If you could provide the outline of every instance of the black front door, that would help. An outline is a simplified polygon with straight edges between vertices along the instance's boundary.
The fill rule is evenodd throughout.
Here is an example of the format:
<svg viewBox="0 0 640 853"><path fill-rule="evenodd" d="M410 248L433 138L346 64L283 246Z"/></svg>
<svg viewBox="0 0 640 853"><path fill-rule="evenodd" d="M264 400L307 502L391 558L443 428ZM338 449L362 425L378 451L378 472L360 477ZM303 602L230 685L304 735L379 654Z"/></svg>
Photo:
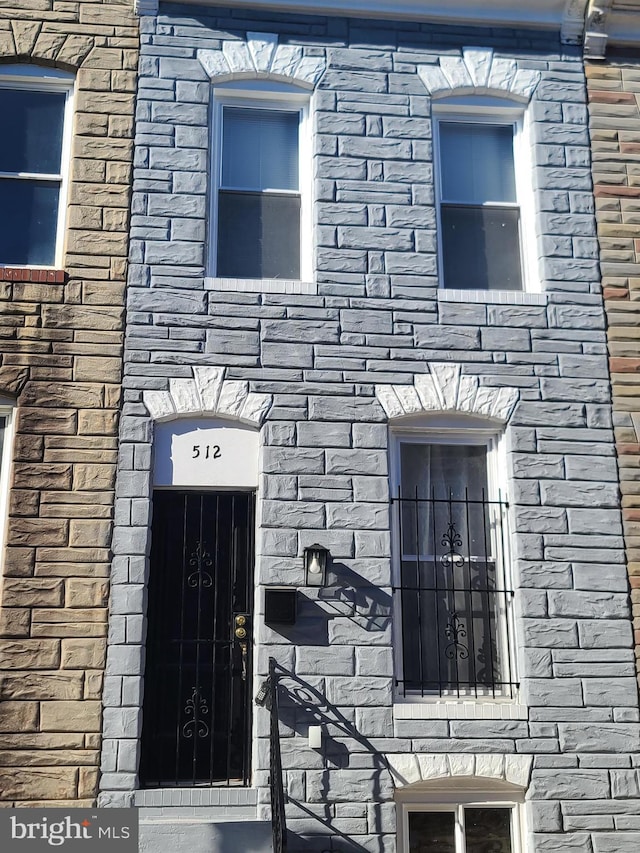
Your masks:
<svg viewBox="0 0 640 853"><path fill-rule="evenodd" d="M140 777L143 787L249 783L251 707L251 655L253 584L253 495L245 493L154 492L148 611L148 622Z"/></svg>

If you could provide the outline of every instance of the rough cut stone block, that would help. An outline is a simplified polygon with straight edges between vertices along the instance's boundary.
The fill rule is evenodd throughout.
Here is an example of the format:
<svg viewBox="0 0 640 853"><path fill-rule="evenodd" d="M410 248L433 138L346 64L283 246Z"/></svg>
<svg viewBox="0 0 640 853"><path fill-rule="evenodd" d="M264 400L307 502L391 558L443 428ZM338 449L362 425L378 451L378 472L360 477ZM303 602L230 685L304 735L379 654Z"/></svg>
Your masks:
<svg viewBox="0 0 640 853"><path fill-rule="evenodd" d="M100 717L101 707L99 702L85 700L80 702L67 701L45 702L41 703L41 713L40 726L42 731L58 731L63 732L67 731L96 732L100 731Z"/></svg>

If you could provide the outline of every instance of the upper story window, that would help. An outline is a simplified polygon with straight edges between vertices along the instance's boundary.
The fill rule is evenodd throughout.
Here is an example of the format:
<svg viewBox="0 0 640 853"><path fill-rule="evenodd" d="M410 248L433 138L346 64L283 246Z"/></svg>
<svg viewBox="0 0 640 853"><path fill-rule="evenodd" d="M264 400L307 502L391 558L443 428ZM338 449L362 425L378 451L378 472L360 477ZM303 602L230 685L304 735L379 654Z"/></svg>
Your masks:
<svg viewBox="0 0 640 853"><path fill-rule="evenodd" d="M396 468L399 476L396 492L398 535L397 586L401 640L398 683L403 695L442 697L513 697L515 689L511 663L510 614L512 597L508 577L507 505L496 485L498 447L496 438L470 430L466 432L430 432L398 436Z"/></svg>
<svg viewBox="0 0 640 853"><path fill-rule="evenodd" d="M68 74L48 69L15 66L0 70L0 109L5 130L0 136L0 207L5 213L3 226L0 230L0 264L18 266L54 266L61 263L66 203L66 175L70 144L72 77Z"/></svg>
<svg viewBox="0 0 640 853"><path fill-rule="evenodd" d="M249 92L236 89L230 84L215 88L217 138L215 171L216 181L214 256L211 260L217 277L248 279L301 279L307 272L310 261L307 178L309 162L304 133L307 122L307 97L290 93L291 86L279 85L261 89L256 87Z"/></svg>
<svg viewBox="0 0 640 853"><path fill-rule="evenodd" d="M481 290L524 290L531 276L527 269L527 211L523 211L528 171L520 138L524 132L521 110L498 108L489 111L485 108L464 109L465 99L451 99L445 106L438 105L437 121L438 201L442 285L447 288Z"/></svg>

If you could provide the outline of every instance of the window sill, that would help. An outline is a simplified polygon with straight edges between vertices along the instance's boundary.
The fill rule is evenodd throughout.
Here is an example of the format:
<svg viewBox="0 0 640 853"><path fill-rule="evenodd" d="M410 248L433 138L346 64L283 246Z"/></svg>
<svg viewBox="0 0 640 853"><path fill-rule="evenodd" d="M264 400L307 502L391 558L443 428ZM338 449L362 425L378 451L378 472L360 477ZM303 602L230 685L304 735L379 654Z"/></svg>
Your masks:
<svg viewBox="0 0 640 853"><path fill-rule="evenodd" d="M315 282L311 282L299 280L271 279L242 279L228 278L206 277L204 281L204 287L208 290L230 292L251 293L286 294L298 294L317 295L317 286Z"/></svg>
<svg viewBox="0 0 640 853"><path fill-rule="evenodd" d="M395 702L393 706L393 713L396 720L434 719L477 720L528 720L528 707L508 700L501 701L492 698L469 701L462 700L454 701L442 701L438 700L423 702Z"/></svg>
<svg viewBox="0 0 640 853"><path fill-rule="evenodd" d="M482 290L465 290L440 288L437 293L438 301L488 304L521 305L547 305L547 293L535 293L518 291Z"/></svg>
<svg viewBox="0 0 640 853"><path fill-rule="evenodd" d="M172 807L182 807L189 808L205 806L212 807L255 807L257 803L257 789L239 786L225 787L211 786L196 787L141 789L134 791L133 806L149 808Z"/></svg>
<svg viewBox="0 0 640 853"><path fill-rule="evenodd" d="M66 274L64 270L44 267L20 267L4 266L0 265L0 281L42 283L64 283L66 278Z"/></svg>

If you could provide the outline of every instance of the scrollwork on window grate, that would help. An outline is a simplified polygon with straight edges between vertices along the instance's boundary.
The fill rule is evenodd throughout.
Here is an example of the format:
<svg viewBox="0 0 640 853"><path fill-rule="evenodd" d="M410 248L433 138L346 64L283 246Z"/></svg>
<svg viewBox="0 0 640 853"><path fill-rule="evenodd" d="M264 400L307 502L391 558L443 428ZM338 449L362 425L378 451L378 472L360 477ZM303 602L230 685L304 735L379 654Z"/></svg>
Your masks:
<svg viewBox="0 0 640 853"><path fill-rule="evenodd" d="M483 489L480 499L472 500L466 491L463 499L454 498L452 491L447 498L398 496L391 501L397 508L400 551L400 580L393 593L399 595L402 626L402 674L396 680L403 693L457 697L475 696L513 697L518 686L513 676L510 654L510 612L513 593L508 583L507 503L501 500L488 500Z"/></svg>

